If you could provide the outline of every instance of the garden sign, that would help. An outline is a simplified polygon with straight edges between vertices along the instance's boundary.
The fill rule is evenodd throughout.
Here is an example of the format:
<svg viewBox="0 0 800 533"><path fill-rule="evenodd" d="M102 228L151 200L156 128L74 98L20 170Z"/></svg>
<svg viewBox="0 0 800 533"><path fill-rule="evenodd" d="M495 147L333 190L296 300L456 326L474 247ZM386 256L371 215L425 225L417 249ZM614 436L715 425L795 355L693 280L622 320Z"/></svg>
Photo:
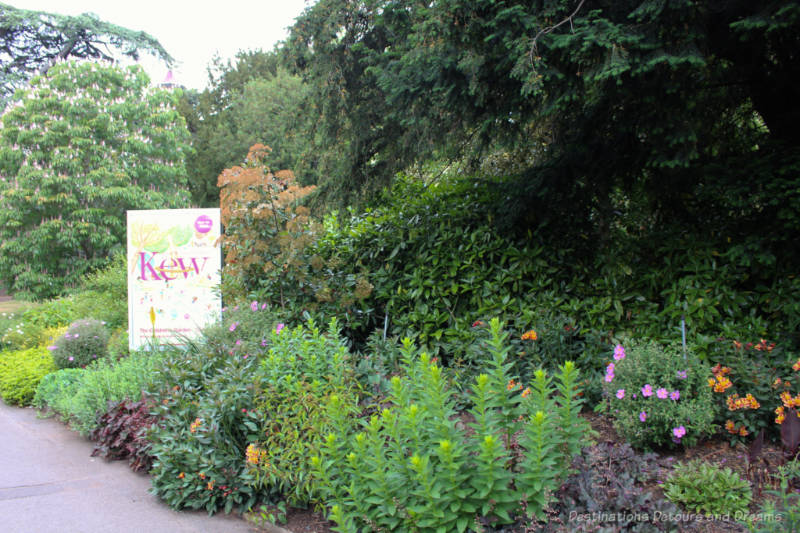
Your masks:
<svg viewBox="0 0 800 533"><path fill-rule="evenodd" d="M221 262L220 239L220 210L216 208L203 209L135 210L127 212L128 303L129 315L129 344L131 349L165 345L182 345L188 339L196 336L202 327L219 319L221 315L221 301L219 290Z"/></svg>

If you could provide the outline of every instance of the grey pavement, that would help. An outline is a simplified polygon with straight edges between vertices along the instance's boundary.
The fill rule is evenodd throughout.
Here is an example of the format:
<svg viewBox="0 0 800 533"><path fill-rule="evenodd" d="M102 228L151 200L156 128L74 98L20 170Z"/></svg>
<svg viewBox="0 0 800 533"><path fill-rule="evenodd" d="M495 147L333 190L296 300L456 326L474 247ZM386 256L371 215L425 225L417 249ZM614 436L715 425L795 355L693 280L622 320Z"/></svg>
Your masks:
<svg viewBox="0 0 800 533"><path fill-rule="evenodd" d="M0 401L0 533L250 533L256 530L239 516L220 514L210 517L204 512L176 512L148 493L150 477L132 472L125 461L108 462L104 459L90 457L93 446L90 441L71 431L56 419L38 419L36 410L11 407Z"/></svg>

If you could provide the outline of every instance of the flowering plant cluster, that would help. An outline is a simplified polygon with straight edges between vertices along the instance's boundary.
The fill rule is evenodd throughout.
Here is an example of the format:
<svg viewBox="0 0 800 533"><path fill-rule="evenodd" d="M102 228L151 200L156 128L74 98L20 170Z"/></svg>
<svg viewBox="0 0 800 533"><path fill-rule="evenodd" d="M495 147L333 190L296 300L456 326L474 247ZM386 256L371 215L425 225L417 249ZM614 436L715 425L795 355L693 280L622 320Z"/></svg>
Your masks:
<svg viewBox="0 0 800 533"><path fill-rule="evenodd" d="M771 438L778 438L780 426L785 419L788 409L800 406L800 394L795 395L792 383L798 380L793 374L800 371L800 361L795 357L787 357L776 343L761 339L757 343L723 340L717 352L717 363L712 369L712 377L707 378L707 385L720 409L718 420L733 442L754 434L764 429Z"/></svg>
<svg viewBox="0 0 800 533"><path fill-rule="evenodd" d="M613 355L613 362L608 363L604 379L611 415L620 434L633 445L642 448L693 444L700 438L711 433L714 408L710 390L704 383L709 370L694 356L689 354L685 356L670 347L663 347L653 343L628 343L627 348L620 344L616 346Z"/></svg>

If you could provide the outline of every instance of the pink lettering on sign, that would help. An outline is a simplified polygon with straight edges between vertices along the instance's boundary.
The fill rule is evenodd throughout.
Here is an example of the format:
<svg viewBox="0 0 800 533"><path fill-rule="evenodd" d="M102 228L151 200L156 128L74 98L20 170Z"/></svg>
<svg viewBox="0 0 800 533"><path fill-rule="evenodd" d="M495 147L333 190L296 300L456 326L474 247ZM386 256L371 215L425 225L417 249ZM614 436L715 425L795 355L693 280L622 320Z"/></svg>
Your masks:
<svg viewBox="0 0 800 533"><path fill-rule="evenodd" d="M206 233L210 231L213 226L213 222L211 218L206 215L202 215L196 219L194 225L195 229L200 233Z"/></svg>
<svg viewBox="0 0 800 533"><path fill-rule="evenodd" d="M156 258L157 253L152 253L148 259L144 252L140 252L140 276L142 281L171 281L177 279L182 275L184 279L188 279L190 274L199 275L205 268L209 257L178 257L163 259L159 263Z"/></svg>

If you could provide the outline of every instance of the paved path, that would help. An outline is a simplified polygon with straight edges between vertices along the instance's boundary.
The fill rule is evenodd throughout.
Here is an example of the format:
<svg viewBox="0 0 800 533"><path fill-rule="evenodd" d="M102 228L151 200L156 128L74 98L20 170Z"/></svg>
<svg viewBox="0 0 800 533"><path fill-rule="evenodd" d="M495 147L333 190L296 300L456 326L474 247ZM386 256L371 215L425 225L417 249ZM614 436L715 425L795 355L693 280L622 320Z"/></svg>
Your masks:
<svg viewBox="0 0 800 533"><path fill-rule="evenodd" d="M38 419L36 410L11 407L0 401L0 531L6 533L250 533L254 530L240 517L229 515L216 515L210 518L205 512L175 512L147 492L151 482L147 476L132 472L124 461L108 462L102 459L89 457L94 445L54 419Z"/></svg>

